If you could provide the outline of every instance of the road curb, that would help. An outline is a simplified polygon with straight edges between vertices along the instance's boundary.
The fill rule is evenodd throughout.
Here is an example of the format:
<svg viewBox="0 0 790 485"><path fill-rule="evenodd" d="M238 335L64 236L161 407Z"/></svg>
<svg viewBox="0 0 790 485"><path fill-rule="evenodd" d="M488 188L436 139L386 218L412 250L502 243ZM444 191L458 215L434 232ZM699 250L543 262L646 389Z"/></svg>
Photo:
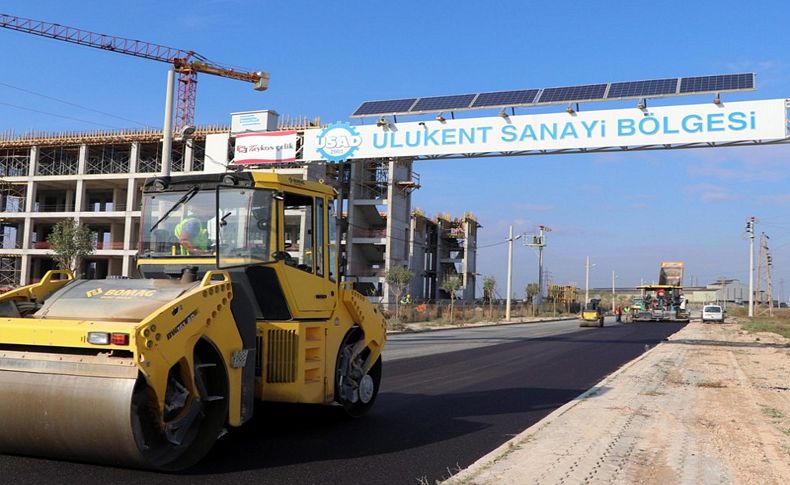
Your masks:
<svg viewBox="0 0 790 485"><path fill-rule="evenodd" d="M443 327L437 327L415 330L387 330L387 335L423 333L448 330L461 329L495 327L523 324L543 323L561 321L575 320L579 317L573 316L574 317L548 318L544 320L519 321L501 322L495 322L480 324L472 324L460 326L458 325L450 325Z"/></svg>
<svg viewBox="0 0 790 485"><path fill-rule="evenodd" d="M601 388L616 377L643 359L663 342L661 342L639 356L626 363L618 369L601 380L592 387L569 402L561 406L539 421L482 457L463 470L440 483L449 485L473 483L472 478L506 456L517 448L519 444L526 441L530 437L579 404L583 402L589 397L596 395Z"/></svg>

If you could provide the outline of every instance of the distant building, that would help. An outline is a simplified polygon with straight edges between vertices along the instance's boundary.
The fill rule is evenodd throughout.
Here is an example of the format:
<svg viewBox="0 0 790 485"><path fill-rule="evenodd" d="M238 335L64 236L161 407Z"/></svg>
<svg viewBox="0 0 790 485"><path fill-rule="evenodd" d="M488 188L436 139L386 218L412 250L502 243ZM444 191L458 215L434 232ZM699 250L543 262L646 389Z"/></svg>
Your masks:
<svg viewBox="0 0 790 485"><path fill-rule="evenodd" d="M481 226L472 213L467 213L457 219L447 214L441 214L432 220L419 210L412 213L410 231L410 268L416 273L410 288L412 297L427 300L449 299L451 297L441 287L446 278L456 276L462 281L460 299L469 301L474 300L477 275L476 266L477 232Z"/></svg>

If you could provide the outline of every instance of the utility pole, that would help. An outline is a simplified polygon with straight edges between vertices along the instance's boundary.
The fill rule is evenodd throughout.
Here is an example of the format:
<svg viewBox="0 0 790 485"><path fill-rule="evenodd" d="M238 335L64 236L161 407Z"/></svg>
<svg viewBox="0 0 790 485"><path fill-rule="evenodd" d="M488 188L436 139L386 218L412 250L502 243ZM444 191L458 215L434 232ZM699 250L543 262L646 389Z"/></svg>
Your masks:
<svg viewBox="0 0 790 485"><path fill-rule="evenodd" d="M533 247L537 247L539 252L539 267L538 292L534 299L533 304L539 306L542 302L545 291L544 292L545 287L544 268L544 262L543 249L547 246L545 233L552 232L550 228L541 224L539 227L539 235L531 237L531 243L529 242L530 238L525 238L525 246Z"/></svg>
<svg viewBox="0 0 790 485"><path fill-rule="evenodd" d="M757 306L758 310L758 314L765 314L767 310L768 316L773 316L773 302L772 279L771 273L772 265L772 257L768 245L769 236L765 232L761 233L758 267L757 287L758 301ZM767 295L767 309L762 309L763 299L763 295Z"/></svg>
<svg viewBox="0 0 790 485"><path fill-rule="evenodd" d="M746 224L746 229L749 239L749 295L748 316L753 318L754 314L754 228L756 221L756 217L753 216L748 218Z"/></svg>
<svg viewBox="0 0 790 485"><path fill-rule="evenodd" d="M513 238L513 227L509 225L508 246L508 257L507 280L507 289L506 304L505 321L510 321L511 311L512 276L512 257L513 241L521 237L521 234Z"/></svg>
<svg viewBox="0 0 790 485"><path fill-rule="evenodd" d="M614 314L616 302L615 285L615 281L616 275L614 269L612 272L612 311Z"/></svg>
<svg viewBox="0 0 790 485"><path fill-rule="evenodd" d="M594 263L591 267L589 256L588 257L587 255L585 269L586 267L585 276L585 299L584 304L588 303L589 301L589 276L590 268L595 265Z"/></svg>

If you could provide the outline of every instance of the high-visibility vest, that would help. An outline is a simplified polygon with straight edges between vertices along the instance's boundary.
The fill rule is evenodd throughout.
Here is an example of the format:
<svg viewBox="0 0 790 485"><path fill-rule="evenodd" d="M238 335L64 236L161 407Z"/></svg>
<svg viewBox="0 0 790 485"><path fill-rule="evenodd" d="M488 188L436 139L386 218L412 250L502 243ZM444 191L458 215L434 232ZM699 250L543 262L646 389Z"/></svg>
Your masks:
<svg viewBox="0 0 790 485"><path fill-rule="evenodd" d="M195 217L187 217L178 224L176 226L174 231L176 237L180 242L183 229L187 224L197 224L199 228L196 234L192 230L190 233L189 241L196 249L207 250L208 248L208 231L201 220ZM181 255L190 255L189 250L181 245L180 250Z"/></svg>

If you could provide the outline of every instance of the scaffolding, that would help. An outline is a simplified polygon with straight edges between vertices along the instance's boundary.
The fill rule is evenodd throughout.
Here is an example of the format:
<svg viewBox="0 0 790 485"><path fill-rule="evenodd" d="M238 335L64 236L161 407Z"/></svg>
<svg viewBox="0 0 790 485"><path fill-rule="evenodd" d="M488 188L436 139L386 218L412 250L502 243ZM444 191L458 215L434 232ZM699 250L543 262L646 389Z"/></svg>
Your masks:
<svg viewBox="0 0 790 485"><path fill-rule="evenodd" d="M130 169L131 145L116 144L102 145L90 145L87 149L87 155L85 171L88 174L105 174L128 173Z"/></svg>
<svg viewBox="0 0 790 485"><path fill-rule="evenodd" d="M0 255L0 290L17 287L20 285L21 269L21 257L17 256Z"/></svg>
<svg viewBox="0 0 790 485"><path fill-rule="evenodd" d="M27 176L30 162L30 148L2 148L0 151L0 177L20 177Z"/></svg>

